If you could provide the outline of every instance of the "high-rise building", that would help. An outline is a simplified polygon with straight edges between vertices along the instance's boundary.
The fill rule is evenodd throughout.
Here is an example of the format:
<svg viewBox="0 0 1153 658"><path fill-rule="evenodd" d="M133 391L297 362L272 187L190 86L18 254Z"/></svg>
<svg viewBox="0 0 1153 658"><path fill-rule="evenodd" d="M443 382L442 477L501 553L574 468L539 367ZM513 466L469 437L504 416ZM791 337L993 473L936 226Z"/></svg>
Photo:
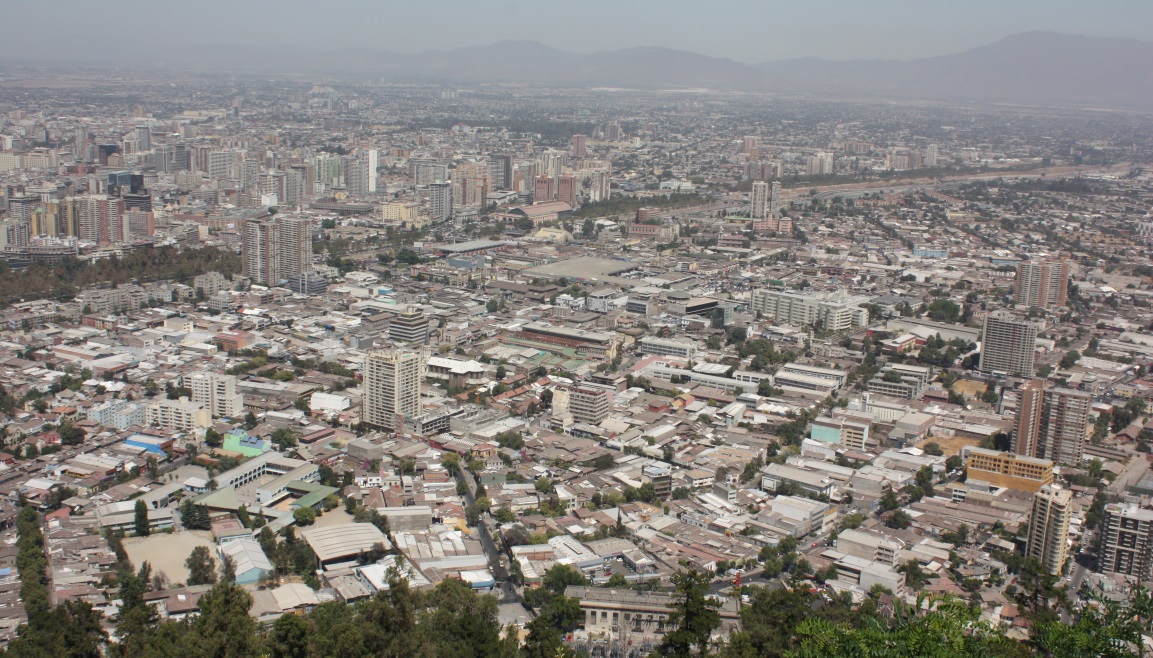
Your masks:
<svg viewBox="0 0 1153 658"><path fill-rule="evenodd" d="M428 359L424 351L385 349L370 351L365 360L364 377L363 422L376 427L387 428L400 428L404 419L419 416L422 410L420 398L420 387L425 375Z"/></svg>
<svg viewBox="0 0 1153 658"><path fill-rule="evenodd" d="M1113 503L1105 506L1101 522L1102 546L1099 558L1099 567L1102 572L1119 574L1131 577L1140 582L1146 582L1153 579L1153 510L1140 507L1134 503Z"/></svg>
<svg viewBox="0 0 1153 658"><path fill-rule="evenodd" d="M1056 262L1049 261L1037 262L1022 262L1018 264L1016 287L1016 303L1020 306L1028 307L1049 308L1062 306L1066 303L1069 274L1069 262L1063 259Z"/></svg>
<svg viewBox="0 0 1153 658"><path fill-rule="evenodd" d="M279 268L280 279L304 273L313 269L312 252L312 235L313 223L310 218L295 216L276 216L278 232L277 236Z"/></svg>
<svg viewBox="0 0 1153 658"><path fill-rule="evenodd" d="M242 236L242 248L244 263L244 275L255 283L263 285L276 285L281 278L277 256L277 224L273 215L248 219L244 222Z"/></svg>
<svg viewBox="0 0 1153 658"><path fill-rule="evenodd" d="M379 153L378 149L369 149L367 152L367 194L375 194L377 189L377 182L379 162Z"/></svg>
<svg viewBox="0 0 1153 658"><path fill-rule="evenodd" d="M583 158L587 156L587 136L582 134L577 134L572 136L570 141L572 154L574 158Z"/></svg>
<svg viewBox="0 0 1153 658"><path fill-rule="evenodd" d="M489 157L488 167L492 190L507 190L512 189L513 179L512 156L507 154L495 154Z"/></svg>
<svg viewBox="0 0 1153 658"><path fill-rule="evenodd" d="M547 175L539 175L533 178L534 187L533 202L538 203L555 200L556 194L555 179Z"/></svg>
<svg viewBox="0 0 1153 658"><path fill-rule="evenodd" d="M759 151L759 139L755 136L745 136L742 141L741 153L753 155L757 154Z"/></svg>
<svg viewBox="0 0 1153 658"><path fill-rule="evenodd" d="M834 173L834 160L832 154L821 152L807 157L806 161L807 175L826 175Z"/></svg>
<svg viewBox="0 0 1153 658"><path fill-rule="evenodd" d="M242 245L244 261L244 274L255 283L271 286L278 285L283 279L312 270L312 219L303 217L271 215L249 219L243 224Z"/></svg>
<svg viewBox="0 0 1153 658"><path fill-rule="evenodd" d="M926 148L924 163L925 167L936 167L938 163L938 144L929 144Z"/></svg>
<svg viewBox="0 0 1153 658"><path fill-rule="evenodd" d="M1075 465L1080 463L1087 431L1092 400L1088 393L1065 388L1047 388L1043 380L1034 380L1021 387L1018 396L1017 426L1013 439L1013 449L1016 454L1050 460L1058 463Z"/></svg>
<svg viewBox="0 0 1153 658"><path fill-rule="evenodd" d="M214 417L234 417L242 414L244 410L243 401L243 395L236 393L236 376L212 372L202 372L191 376L187 379L187 383L192 393L192 400L205 406Z"/></svg>
<svg viewBox="0 0 1153 658"><path fill-rule="evenodd" d="M423 343L427 341L429 334L429 319L417 308L409 308L409 309L392 317L389 322L389 338L395 343Z"/></svg>
<svg viewBox="0 0 1153 658"><path fill-rule="evenodd" d="M1091 396L1086 392L1063 388L1053 388L1045 391L1042 412L1040 438L1037 457L1063 464L1076 465L1081 464L1092 402Z"/></svg>
<svg viewBox="0 0 1153 658"><path fill-rule="evenodd" d="M134 130L136 139L138 143L138 148L142 151L146 151L151 150L151 131L149 126L145 125L143 126L137 126Z"/></svg>
<svg viewBox="0 0 1153 658"><path fill-rule="evenodd" d="M767 217L769 212L769 197L770 187L768 183L764 181L755 181L752 185L750 200L750 217L754 219L763 219Z"/></svg>
<svg viewBox="0 0 1153 658"><path fill-rule="evenodd" d="M781 192L781 185L779 181L774 180L771 183L769 202L769 213L774 217L779 214L783 200Z"/></svg>
<svg viewBox="0 0 1153 658"><path fill-rule="evenodd" d="M610 387L594 384L583 384L567 387L568 397L568 411L576 422L594 425L601 423L608 416L610 405Z"/></svg>
<svg viewBox="0 0 1153 658"><path fill-rule="evenodd" d="M556 200L567 204L572 208L576 208L577 202L577 188L578 184L575 177L570 174L563 174L556 179L556 190L557 188Z"/></svg>
<svg viewBox="0 0 1153 658"><path fill-rule="evenodd" d="M1015 318L1007 314L989 314L984 323L979 370L983 372L1000 372L1011 375L1029 377L1033 376L1037 331L1037 326L1032 322Z"/></svg>
<svg viewBox="0 0 1153 658"><path fill-rule="evenodd" d="M1032 380L1020 388L1018 392L1018 403L1016 429L1012 443L1013 453L1029 457L1036 457L1039 452L1041 429L1041 420L1043 412L1045 388L1043 380Z"/></svg>
<svg viewBox="0 0 1153 658"><path fill-rule="evenodd" d="M429 184L429 216L432 221L443 221L452 218L453 201L452 197L453 195L452 184L446 181L437 181Z"/></svg>
<svg viewBox="0 0 1153 658"><path fill-rule="evenodd" d="M33 209L41 200L36 196L30 195L14 195L8 198L8 209L10 218L19 222L30 223Z"/></svg>
<svg viewBox="0 0 1153 658"><path fill-rule="evenodd" d="M80 196L78 201L79 207L78 211L79 237L82 241L104 245L122 242L125 238L124 215L124 199L102 195Z"/></svg>
<svg viewBox="0 0 1153 658"><path fill-rule="evenodd" d="M1047 572L1056 575L1060 573L1068 557L1068 528L1071 515L1072 492L1056 485L1044 485L1034 496L1028 531L1025 557L1038 559Z"/></svg>

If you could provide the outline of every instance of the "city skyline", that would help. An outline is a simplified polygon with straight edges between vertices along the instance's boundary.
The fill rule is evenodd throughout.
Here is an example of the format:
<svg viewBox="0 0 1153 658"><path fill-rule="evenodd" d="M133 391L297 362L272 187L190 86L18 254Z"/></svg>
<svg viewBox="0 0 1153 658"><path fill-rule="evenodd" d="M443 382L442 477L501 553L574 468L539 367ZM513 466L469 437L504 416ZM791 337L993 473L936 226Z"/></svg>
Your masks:
<svg viewBox="0 0 1153 658"><path fill-rule="evenodd" d="M493 44L506 40L533 40L564 51L585 54L636 47L666 47L752 64L791 58L816 57L834 60L871 59L912 59L957 53L1023 32L1044 31L1090 36L1153 40L1153 7L1141 2L1117 1L1105 13L1081 2L1019 2L1007 6L984 0L966 4L963 11L943 3L909 3L894 1L861 5L838 0L815 7L781 3L730 2L701 14L687 6L643 0L622 5L595 0L579 13L546 3L529 4L513 0L466 4L440 0L413 6L346 0L335 5L276 4L277 21L275 30L253 30L268 18L269 2L258 1L239 5L208 0L198 12L175 14L166 22L167 7L150 5L147 12L133 11L140 3L118 2L126 11L88 12L73 2L64 2L52 18L59 38L51 56L63 59L94 54L85 45L85 35L110 30L133 35L132 48L170 49L191 46L238 45L262 47L293 45L322 50L365 48L406 55ZM0 47L1 56L26 58L38 52L35 30L12 32ZM14 24L33 24L43 18L41 5L17 1L4 14ZM176 21L184 29L160 33L148 26ZM333 25L334 32L317 34L317 25ZM427 21L433 14L443 20Z"/></svg>

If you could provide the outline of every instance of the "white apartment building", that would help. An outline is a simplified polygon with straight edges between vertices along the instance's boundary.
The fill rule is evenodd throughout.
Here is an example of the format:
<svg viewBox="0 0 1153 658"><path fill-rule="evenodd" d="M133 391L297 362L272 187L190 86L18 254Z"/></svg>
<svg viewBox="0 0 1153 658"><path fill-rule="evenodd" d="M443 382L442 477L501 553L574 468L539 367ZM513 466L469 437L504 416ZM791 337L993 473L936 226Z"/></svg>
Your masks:
<svg viewBox="0 0 1153 658"><path fill-rule="evenodd" d="M236 378L231 375L212 372L205 372L195 374L185 380L192 393L192 401L204 405L209 411L213 417L234 417L243 413L243 395L236 392Z"/></svg>

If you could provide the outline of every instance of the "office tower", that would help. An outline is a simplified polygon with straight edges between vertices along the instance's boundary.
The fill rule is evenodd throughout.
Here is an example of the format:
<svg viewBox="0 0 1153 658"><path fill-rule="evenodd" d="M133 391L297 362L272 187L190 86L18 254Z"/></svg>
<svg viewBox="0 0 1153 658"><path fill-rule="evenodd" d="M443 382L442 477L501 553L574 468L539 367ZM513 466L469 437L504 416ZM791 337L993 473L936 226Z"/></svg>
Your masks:
<svg viewBox="0 0 1153 658"><path fill-rule="evenodd" d="M191 150L187 144L181 143L173 145L172 155L172 159L169 171L189 171L191 168Z"/></svg>
<svg viewBox="0 0 1153 658"><path fill-rule="evenodd" d="M429 336L429 320L418 308L409 308L409 309L392 317L389 323L389 339L396 343L425 343Z"/></svg>
<svg viewBox="0 0 1153 658"><path fill-rule="evenodd" d="M938 162L938 144L929 144L926 148L924 160L924 165L929 168L936 167Z"/></svg>
<svg viewBox="0 0 1153 658"><path fill-rule="evenodd" d="M368 194L375 194L377 190L377 182L379 162L379 149L369 149L367 152L367 183L366 190Z"/></svg>
<svg viewBox="0 0 1153 658"><path fill-rule="evenodd" d="M150 210L126 209L124 214L125 240L133 240L139 238L145 238L154 235L155 231L154 215Z"/></svg>
<svg viewBox="0 0 1153 658"><path fill-rule="evenodd" d="M453 205L452 200L452 183L445 181L437 181L429 184L429 216L432 221L442 221L450 219L452 216Z"/></svg>
<svg viewBox="0 0 1153 658"><path fill-rule="evenodd" d="M362 421L368 425L384 428L400 428L404 419L419 416L422 410L420 399L420 387L426 372L427 356L423 351L385 349L370 351L365 359L363 408Z"/></svg>
<svg viewBox="0 0 1153 658"><path fill-rule="evenodd" d="M753 155L759 153L759 141L757 136L745 136L742 141L741 153Z"/></svg>
<svg viewBox="0 0 1153 658"><path fill-rule="evenodd" d="M569 174L563 174L557 178L556 186L557 190L556 200L565 203L571 208L575 208L577 204L577 182L574 176Z"/></svg>
<svg viewBox="0 0 1153 658"><path fill-rule="evenodd" d="M574 158L583 158L587 156L587 136L582 134L577 134L572 136L570 141L572 154Z"/></svg>
<svg viewBox="0 0 1153 658"><path fill-rule="evenodd" d="M979 370L983 372L996 372L1025 377L1032 377L1034 369L1034 360L1037 326L1031 322L1014 318L1006 314L989 314L984 323Z"/></svg>
<svg viewBox="0 0 1153 658"><path fill-rule="evenodd" d="M768 216L769 210L769 184L763 181L755 181L752 186L750 198L750 217L754 219L763 219Z"/></svg>
<svg viewBox="0 0 1153 658"><path fill-rule="evenodd" d="M1071 515L1072 491L1050 484L1042 487L1034 496L1028 531L1025 557L1039 560L1044 569L1054 575L1060 574L1067 558L1069 520Z"/></svg>
<svg viewBox="0 0 1153 658"><path fill-rule="evenodd" d="M138 143L138 148L142 151L152 150L150 126L137 126L134 130L136 139Z"/></svg>
<svg viewBox="0 0 1153 658"><path fill-rule="evenodd" d="M568 403L567 410L576 422L594 425L603 422L608 415L611 402L609 387L593 384L583 384L566 387L568 395Z"/></svg>
<svg viewBox="0 0 1153 658"><path fill-rule="evenodd" d="M1102 572L1122 574L1140 582L1146 582L1153 579L1153 510L1140 507L1134 503L1113 503L1105 506L1101 523L1102 547L1099 559L1099 567Z"/></svg>
<svg viewBox="0 0 1153 658"><path fill-rule="evenodd" d="M1089 422L1089 414L1092 403L1091 396L1086 392L1063 388L1053 388L1045 391L1040 426L1040 434L1037 457L1048 459L1061 464L1080 465Z"/></svg>
<svg viewBox="0 0 1153 658"><path fill-rule="evenodd" d="M279 265L277 261L277 226L274 215L247 219L243 225L242 240L242 247L244 263L244 275L255 283L263 285L276 285L280 279Z"/></svg>
<svg viewBox="0 0 1153 658"><path fill-rule="evenodd" d="M1037 457L1039 450L1041 427L1041 420L1043 412L1045 391L1043 380L1032 380L1021 387L1018 393L1018 403L1016 429L1013 439L1012 448L1016 454L1031 457Z"/></svg>
<svg viewBox="0 0 1153 658"><path fill-rule="evenodd" d="M188 378L187 383L192 393L192 400L205 406L214 417L232 417L242 415L244 411L243 400L243 395L236 393L236 376L212 372L201 372Z"/></svg>
<svg viewBox="0 0 1153 658"><path fill-rule="evenodd" d="M207 156L207 172L209 177L213 179L220 180L231 178L233 170L233 161L234 153L231 151L210 151Z"/></svg>
<svg viewBox="0 0 1153 658"><path fill-rule="evenodd" d="M775 180L771 182L769 201L769 214L776 217L780 212L783 201L780 182Z"/></svg>
<svg viewBox="0 0 1153 658"><path fill-rule="evenodd" d="M512 189L513 182L512 157L507 154L496 154L489 157L489 176L493 190L507 190Z"/></svg>
<svg viewBox="0 0 1153 658"><path fill-rule="evenodd" d="M1018 264L1016 287L1016 303L1020 306L1028 307L1049 308L1062 306L1066 303L1069 274L1069 262L1063 259L1056 262L1047 261L1039 262L1022 262Z"/></svg>
<svg viewBox="0 0 1153 658"><path fill-rule="evenodd" d="M540 203L548 201L552 201L556 199L556 179L547 175L539 175L533 178L534 188L533 203Z"/></svg>

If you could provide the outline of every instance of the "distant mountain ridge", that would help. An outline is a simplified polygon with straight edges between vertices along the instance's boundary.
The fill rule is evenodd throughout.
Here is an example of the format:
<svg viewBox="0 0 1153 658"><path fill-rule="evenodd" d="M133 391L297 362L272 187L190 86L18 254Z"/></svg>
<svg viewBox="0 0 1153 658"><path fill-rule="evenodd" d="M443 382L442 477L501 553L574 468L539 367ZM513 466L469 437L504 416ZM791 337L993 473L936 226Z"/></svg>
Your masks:
<svg viewBox="0 0 1153 658"><path fill-rule="evenodd" d="M405 55L367 48L320 50L294 46L266 47L209 46L168 50L169 56L150 61L151 68L204 69L226 72L296 73L342 73L348 75L381 77L392 80L455 83L517 83L657 89L678 88L706 88L715 90L811 94L821 96L897 98L1071 105L1153 110L1153 42L1029 31L956 54L910 60L860 60L840 61L806 58L775 61L752 65L669 48L634 48L581 55L530 41L504 41L491 45ZM86 54L88 63L125 63L122 53Z"/></svg>

